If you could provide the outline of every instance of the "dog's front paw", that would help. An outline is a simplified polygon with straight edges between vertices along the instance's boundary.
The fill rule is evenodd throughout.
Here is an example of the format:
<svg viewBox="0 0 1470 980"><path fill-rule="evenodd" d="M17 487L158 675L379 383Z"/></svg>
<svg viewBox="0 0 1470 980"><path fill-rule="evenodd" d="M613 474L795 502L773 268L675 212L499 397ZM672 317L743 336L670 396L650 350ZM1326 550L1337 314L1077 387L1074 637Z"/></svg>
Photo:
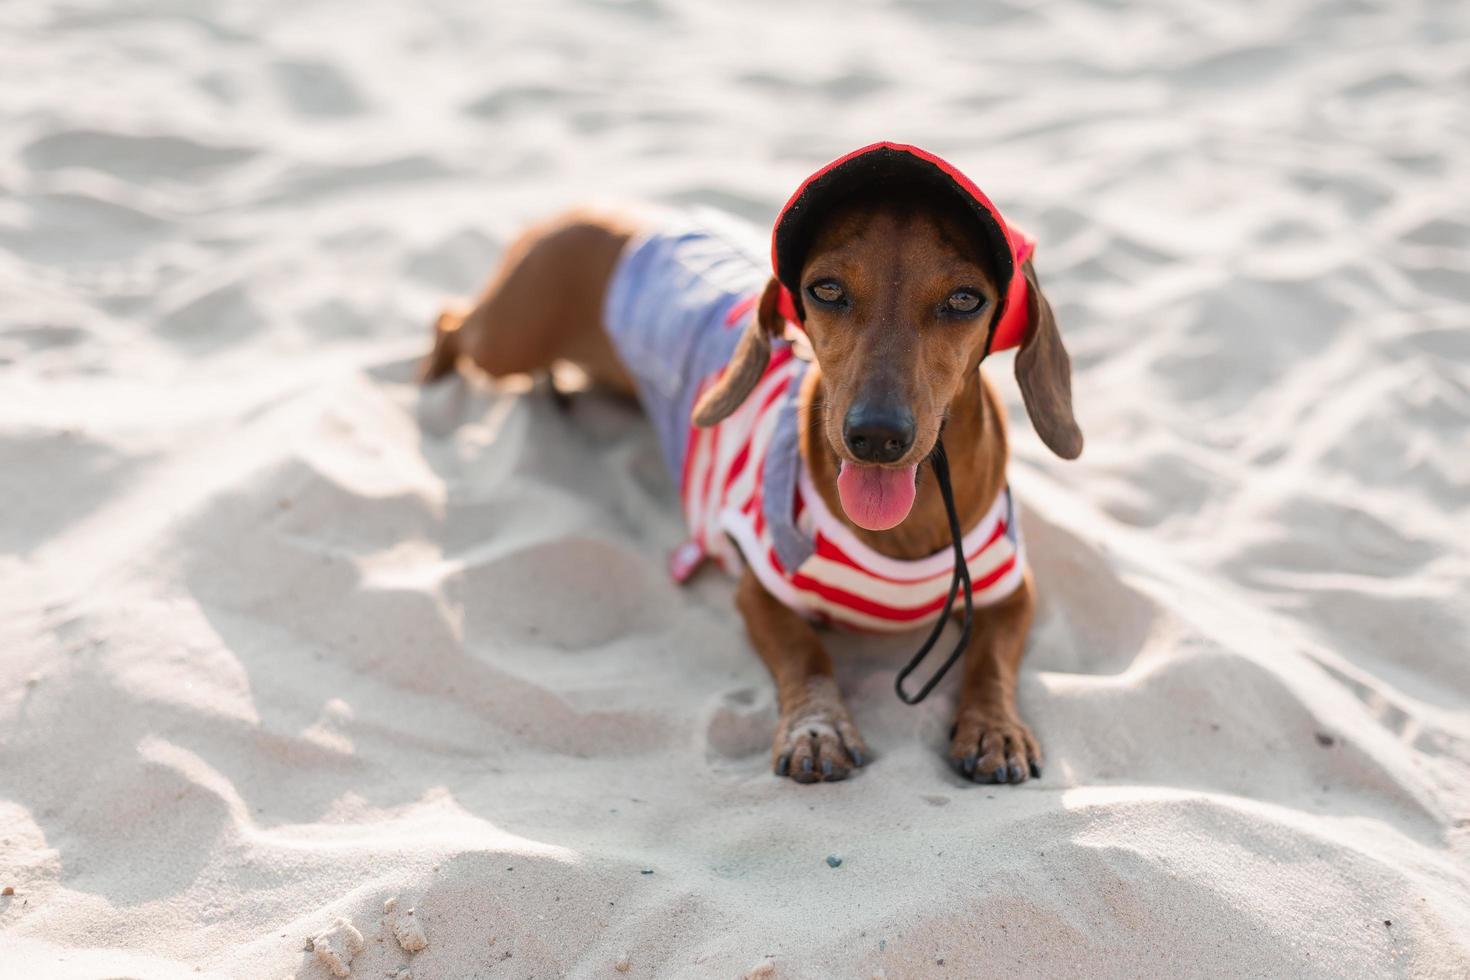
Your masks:
<svg viewBox="0 0 1470 980"><path fill-rule="evenodd" d="M1039 778L1041 774L1041 754L1038 743L1027 726L1011 713L988 713L979 709L960 712L953 729L949 751L950 762L961 775L978 783L1023 783L1028 777Z"/></svg>
<svg viewBox="0 0 1470 980"><path fill-rule="evenodd" d="M843 780L848 777L852 769L864 766L869 757L867 748L836 688L836 684L829 678L816 678L809 682L802 698L795 703L784 707L773 745L774 772L802 783Z"/></svg>

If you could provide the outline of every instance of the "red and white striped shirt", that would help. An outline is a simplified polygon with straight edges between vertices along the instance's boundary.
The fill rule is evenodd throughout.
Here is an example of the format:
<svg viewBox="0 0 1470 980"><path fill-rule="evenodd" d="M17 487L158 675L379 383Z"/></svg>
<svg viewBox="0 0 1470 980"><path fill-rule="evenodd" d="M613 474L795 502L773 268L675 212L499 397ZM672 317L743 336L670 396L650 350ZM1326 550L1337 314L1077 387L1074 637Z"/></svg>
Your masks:
<svg viewBox="0 0 1470 980"><path fill-rule="evenodd" d="M849 526L832 514L816 490L794 443L776 439L783 413L796 413L797 390L806 365L785 344L779 346L759 384L738 410L718 425L705 429L690 427L680 489L691 539L674 557L674 575L682 580L708 555L732 573L747 563L772 596L810 619L872 631L893 632L913 629L932 622L941 612L951 584L954 560L952 548L914 561L883 556L861 541ZM1008 487L979 522L965 534L962 547L968 560L975 605L995 604L1018 588L1024 574L1024 551ZM771 514L791 517L788 526L803 539L799 548L781 547L767 517ZM768 474L794 467L795 479L767 481ZM767 499L772 491L787 499Z"/></svg>

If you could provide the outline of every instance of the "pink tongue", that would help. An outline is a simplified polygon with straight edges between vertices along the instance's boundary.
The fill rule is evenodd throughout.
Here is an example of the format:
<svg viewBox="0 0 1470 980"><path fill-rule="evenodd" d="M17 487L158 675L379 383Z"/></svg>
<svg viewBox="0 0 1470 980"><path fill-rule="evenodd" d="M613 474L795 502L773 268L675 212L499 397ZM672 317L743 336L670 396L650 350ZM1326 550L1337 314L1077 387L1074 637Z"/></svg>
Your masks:
<svg viewBox="0 0 1470 980"><path fill-rule="evenodd" d="M853 464L842 461L837 481L838 492L844 511L853 522L868 530L885 530L900 524L909 513L915 498L915 465L898 469Z"/></svg>

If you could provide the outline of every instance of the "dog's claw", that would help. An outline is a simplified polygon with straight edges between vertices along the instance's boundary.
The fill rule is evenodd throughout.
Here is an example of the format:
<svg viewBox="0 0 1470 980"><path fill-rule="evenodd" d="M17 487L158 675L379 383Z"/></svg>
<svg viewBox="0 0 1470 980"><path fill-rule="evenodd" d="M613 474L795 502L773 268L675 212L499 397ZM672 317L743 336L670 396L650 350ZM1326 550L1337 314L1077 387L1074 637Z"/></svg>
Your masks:
<svg viewBox="0 0 1470 980"><path fill-rule="evenodd" d="M973 777L978 759L977 753L971 753L960 760L959 764L962 773L968 777Z"/></svg>
<svg viewBox="0 0 1470 980"><path fill-rule="evenodd" d="M809 756L802 759L801 767L801 771L808 774L813 772L813 759Z"/></svg>
<svg viewBox="0 0 1470 980"><path fill-rule="evenodd" d="M1029 768L1031 777L1037 779L1041 778L1042 770L1039 764L1032 760L1029 764Z"/></svg>
<svg viewBox="0 0 1470 980"><path fill-rule="evenodd" d="M867 760L863 753L858 750L849 748L848 752L854 767L859 768L865 766Z"/></svg>
<svg viewBox="0 0 1470 980"><path fill-rule="evenodd" d="M829 759L823 760L821 768L824 777L829 779L832 777L834 769L832 761Z"/></svg>
<svg viewBox="0 0 1470 980"><path fill-rule="evenodd" d="M1013 783L1019 783L1024 780L1025 774L1018 764L1009 766L1009 781Z"/></svg>
<svg viewBox="0 0 1470 980"><path fill-rule="evenodd" d="M1002 784L1007 781L1007 770L1005 766L1000 766L995 769L992 775L992 783Z"/></svg>
<svg viewBox="0 0 1470 980"><path fill-rule="evenodd" d="M789 754L783 754L778 759L775 767L775 771L778 775L785 776L789 773L790 758Z"/></svg>

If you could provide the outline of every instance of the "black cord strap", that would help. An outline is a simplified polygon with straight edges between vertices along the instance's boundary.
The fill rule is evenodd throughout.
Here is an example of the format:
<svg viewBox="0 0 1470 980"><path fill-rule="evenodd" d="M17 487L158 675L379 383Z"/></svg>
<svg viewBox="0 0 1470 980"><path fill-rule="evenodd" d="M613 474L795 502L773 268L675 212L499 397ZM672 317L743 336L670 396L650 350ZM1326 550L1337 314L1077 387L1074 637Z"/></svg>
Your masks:
<svg viewBox="0 0 1470 980"><path fill-rule="evenodd" d="M955 557L955 563L950 589L942 612L933 629L921 647L895 678L895 692L905 704L913 705L923 701L960 657L968 645L973 629L973 597L968 565L964 552L963 540L951 485L948 464L942 441L938 441L929 459L945 505ZM961 636L953 651L936 672L915 694L911 695L904 690L904 682L929 654L937 642L952 611L961 583L964 588L964 614Z"/></svg>

